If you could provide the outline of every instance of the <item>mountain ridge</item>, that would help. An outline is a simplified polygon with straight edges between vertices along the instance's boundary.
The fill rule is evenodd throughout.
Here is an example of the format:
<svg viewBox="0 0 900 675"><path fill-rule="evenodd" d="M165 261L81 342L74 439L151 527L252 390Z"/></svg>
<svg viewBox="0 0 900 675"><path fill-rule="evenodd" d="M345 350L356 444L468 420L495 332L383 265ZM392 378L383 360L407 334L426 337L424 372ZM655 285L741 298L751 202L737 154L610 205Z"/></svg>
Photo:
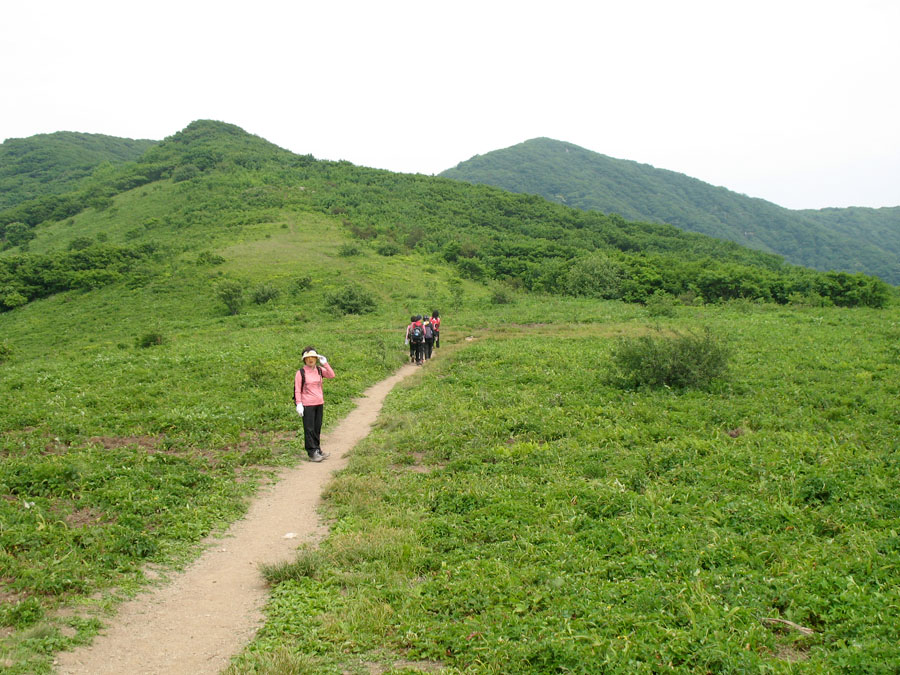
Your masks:
<svg viewBox="0 0 900 675"><path fill-rule="evenodd" d="M115 165L138 159L144 152L158 142L153 140L121 138L107 135L65 131L59 131L25 138L8 138L0 146L0 210L6 209L25 201L49 194L60 194L72 189L105 162Z"/></svg>
<svg viewBox="0 0 900 675"><path fill-rule="evenodd" d="M900 206L877 209L859 207L793 211L762 199L751 197L679 173L630 160L616 159L566 142L540 137L507 148L476 156L438 174L445 178L492 185L515 192L535 194L576 208L618 214L627 219L669 223L681 229L725 239L760 250L782 255L790 262L823 270L861 271L877 275L894 284L900 283Z"/></svg>

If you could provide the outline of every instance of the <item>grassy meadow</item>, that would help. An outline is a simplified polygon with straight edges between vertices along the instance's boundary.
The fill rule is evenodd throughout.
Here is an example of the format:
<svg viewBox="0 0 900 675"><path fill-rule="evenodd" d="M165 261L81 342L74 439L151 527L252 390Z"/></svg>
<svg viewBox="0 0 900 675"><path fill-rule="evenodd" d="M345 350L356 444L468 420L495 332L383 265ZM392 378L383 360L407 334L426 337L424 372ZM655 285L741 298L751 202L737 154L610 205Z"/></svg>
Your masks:
<svg viewBox="0 0 900 675"><path fill-rule="evenodd" d="M862 275L829 275L787 266L773 257L661 226L569 210L538 199L424 176L407 176L293 155L227 124L198 122L147 152L138 162L96 172L75 192L0 211L0 672L51 673L54 653L88 642L124 598L175 572L244 512L258 485L304 456L291 388L302 347L312 344L333 363L338 377L327 385L326 431L352 408L354 398L406 362L403 332L410 316L438 308L446 321L436 359L391 393L375 430L328 489L325 512L332 531L317 550L302 550L295 563L260 571L272 586L266 625L230 668L236 673L356 673L440 670L451 673L896 672L900 669L900 498L896 497L900 464L900 317L896 289ZM633 386L621 349L652 338L664 347L695 334L729 355L726 371L702 387Z"/></svg>
<svg viewBox="0 0 900 675"><path fill-rule="evenodd" d="M613 303L561 303L552 311L535 302L447 320L477 339L442 350L421 376L392 392L377 428L326 494L332 532L319 549L303 551L295 563L265 570L273 588L266 626L230 672L368 672L375 663L399 673L443 667L445 672L812 672L895 672L900 666L898 443L900 359L898 311L802 310L741 303L705 308L681 308L660 326L641 308ZM617 386L610 359L616 341L648 331L695 331L703 326L730 345L730 373L706 389L628 389Z"/></svg>

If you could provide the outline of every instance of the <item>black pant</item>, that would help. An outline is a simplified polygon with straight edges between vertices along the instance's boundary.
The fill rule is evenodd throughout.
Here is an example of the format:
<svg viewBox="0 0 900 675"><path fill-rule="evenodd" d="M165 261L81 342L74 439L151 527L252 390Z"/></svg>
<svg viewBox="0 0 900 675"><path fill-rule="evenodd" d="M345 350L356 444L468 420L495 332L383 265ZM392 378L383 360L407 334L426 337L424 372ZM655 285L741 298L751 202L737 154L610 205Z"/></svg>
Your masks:
<svg viewBox="0 0 900 675"><path fill-rule="evenodd" d="M434 346L435 348L439 348L439 331L435 330L434 333Z"/></svg>
<svg viewBox="0 0 900 675"><path fill-rule="evenodd" d="M320 447L320 438L323 419L323 404L312 406L304 406L303 423L304 431L305 449L310 456L321 450Z"/></svg>
<svg viewBox="0 0 900 675"><path fill-rule="evenodd" d="M424 358L427 360L431 358L434 344L434 340L428 340L426 339L424 343Z"/></svg>
<svg viewBox="0 0 900 675"><path fill-rule="evenodd" d="M424 347L425 343L421 342L415 343L411 341L410 344L410 358L417 363L421 363L424 359Z"/></svg>

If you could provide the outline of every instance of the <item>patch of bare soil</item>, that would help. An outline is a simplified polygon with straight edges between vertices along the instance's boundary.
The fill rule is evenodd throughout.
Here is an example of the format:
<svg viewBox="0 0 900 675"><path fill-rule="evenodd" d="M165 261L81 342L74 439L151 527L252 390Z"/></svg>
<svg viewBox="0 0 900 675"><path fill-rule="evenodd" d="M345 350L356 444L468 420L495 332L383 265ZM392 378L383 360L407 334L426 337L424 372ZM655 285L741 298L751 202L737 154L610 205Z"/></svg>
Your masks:
<svg viewBox="0 0 900 675"><path fill-rule="evenodd" d="M219 673L253 636L263 622L262 608L269 594L258 567L293 559L300 544L317 541L327 532L316 516L321 493L332 473L346 466L348 452L369 432L389 391L400 381L418 370L409 364L390 377L367 390L354 410L335 428L323 438L323 449L332 455L325 463L303 463L279 476L279 480L258 496L245 517L230 528L224 536L210 541L206 553L168 583L121 605L109 626L90 646L59 654L56 665L60 674L188 674ZM152 439L126 439L131 443L152 446ZM80 515L89 519L90 513Z"/></svg>

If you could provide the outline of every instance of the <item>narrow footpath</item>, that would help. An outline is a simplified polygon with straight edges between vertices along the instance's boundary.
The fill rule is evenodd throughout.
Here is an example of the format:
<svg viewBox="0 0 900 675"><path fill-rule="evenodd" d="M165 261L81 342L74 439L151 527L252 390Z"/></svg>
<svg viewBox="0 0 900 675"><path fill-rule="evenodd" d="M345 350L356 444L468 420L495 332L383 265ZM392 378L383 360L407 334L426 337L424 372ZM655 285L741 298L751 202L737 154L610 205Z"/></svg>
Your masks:
<svg viewBox="0 0 900 675"><path fill-rule="evenodd" d="M331 457L320 464L304 462L280 475L276 483L258 494L245 517L237 522L198 559L166 584L122 604L108 627L89 646L59 654L55 665L60 675L89 674L164 674L169 675L219 673L255 635L263 620L262 609L269 593L259 570L260 565L292 560L299 544L319 539L327 530L319 523L317 511L321 494L332 473L346 466L348 452L369 433L389 392L399 382L419 369L407 364L390 377L367 389L356 408L322 439L322 447Z"/></svg>

